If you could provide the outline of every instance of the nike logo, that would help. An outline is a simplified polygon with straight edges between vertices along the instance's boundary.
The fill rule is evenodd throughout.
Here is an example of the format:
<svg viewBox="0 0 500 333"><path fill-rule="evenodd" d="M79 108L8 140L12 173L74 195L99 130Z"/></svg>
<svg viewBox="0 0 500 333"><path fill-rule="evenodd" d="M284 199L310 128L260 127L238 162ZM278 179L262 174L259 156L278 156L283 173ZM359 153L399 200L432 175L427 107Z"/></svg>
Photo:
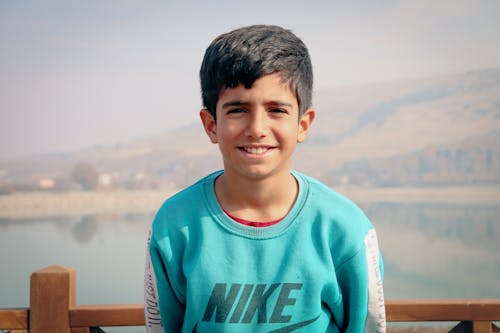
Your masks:
<svg viewBox="0 0 500 333"><path fill-rule="evenodd" d="M320 316L318 314L318 316L312 319L297 323L285 326L278 329L267 332L268 333L286 333L291 332L309 325L316 321ZM192 331L192 333L198 333L198 322L194 327Z"/></svg>

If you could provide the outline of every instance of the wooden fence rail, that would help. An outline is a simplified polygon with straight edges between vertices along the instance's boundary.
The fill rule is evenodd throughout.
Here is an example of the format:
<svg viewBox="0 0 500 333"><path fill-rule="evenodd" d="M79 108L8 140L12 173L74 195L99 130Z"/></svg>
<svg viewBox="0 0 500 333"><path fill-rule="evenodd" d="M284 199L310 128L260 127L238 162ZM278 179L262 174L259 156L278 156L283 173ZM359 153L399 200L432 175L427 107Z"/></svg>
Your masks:
<svg viewBox="0 0 500 333"><path fill-rule="evenodd" d="M0 309L0 330L7 330L11 333L60 333L85 333L104 332L98 327L123 326L141 326L145 325L143 304L99 305L76 305L76 273L73 269L61 266L51 266L35 272L31 275L30 292L30 307L19 309ZM454 333L462 332L487 333L500 332L500 329L492 322L500 320L500 299L474 299L462 300L458 299L448 300L430 299L432 300L392 300L386 301L386 308L387 322L433 322L437 321L452 322L461 322L449 332Z"/></svg>

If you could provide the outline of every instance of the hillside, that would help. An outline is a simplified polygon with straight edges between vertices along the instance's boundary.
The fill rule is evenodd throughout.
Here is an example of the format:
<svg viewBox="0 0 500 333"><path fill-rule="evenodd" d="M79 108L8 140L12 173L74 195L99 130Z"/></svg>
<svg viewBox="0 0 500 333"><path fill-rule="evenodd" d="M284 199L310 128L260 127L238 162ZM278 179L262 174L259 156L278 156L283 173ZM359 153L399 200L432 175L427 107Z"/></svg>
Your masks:
<svg viewBox="0 0 500 333"><path fill-rule="evenodd" d="M423 154L428 147L450 147L464 143L469 139L487 136L500 130L500 69L473 72L451 76L339 89L318 94L316 105L319 110L319 115L309 142L310 146L301 148L301 161L311 161L305 166L320 177L339 168L349 162L393 157L410 153ZM483 143L480 139L475 142L480 146L494 144L491 140ZM312 161L322 161L321 165Z"/></svg>
<svg viewBox="0 0 500 333"><path fill-rule="evenodd" d="M350 184L376 187L399 186L403 185L410 186L446 186L458 184L472 186L490 186L494 184L500 184L500 132L491 132L490 134L469 138L460 142L444 145L438 145L430 144L423 149L415 152L405 153L389 157L359 159L354 161L347 161L340 167L323 176L324 180L331 184Z"/></svg>
<svg viewBox="0 0 500 333"><path fill-rule="evenodd" d="M314 105L318 112L311 134L305 143L299 146L295 160L295 168L319 178L330 184L382 186L420 186L486 184L500 184L500 68L496 68L440 77L337 88L316 92ZM33 182L43 178L52 178L62 188L70 186L72 168L79 161L87 161L101 174L107 174L114 183L129 187L183 187L201 176L221 166L217 148L209 143L199 123L131 142L109 147L94 147L83 151L31 157L20 160L0 162L0 184L9 185Z"/></svg>

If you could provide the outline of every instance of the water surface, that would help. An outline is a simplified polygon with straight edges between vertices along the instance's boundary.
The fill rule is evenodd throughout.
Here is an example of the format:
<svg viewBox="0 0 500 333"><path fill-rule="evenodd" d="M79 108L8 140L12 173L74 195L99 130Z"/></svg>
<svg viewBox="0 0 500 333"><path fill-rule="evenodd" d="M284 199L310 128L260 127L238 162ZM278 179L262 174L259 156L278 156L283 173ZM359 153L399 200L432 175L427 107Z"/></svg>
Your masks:
<svg viewBox="0 0 500 333"><path fill-rule="evenodd" d="M385 265L385 298L500 298L500 206L493 205L413 204L380 203L361 205L376 227ZM146 239L154 212L145 214L134 214L44 218L20 220L0 219L0 307L27 307L29 303L29 278L32 271L54 264L68 266L77 270L77 304L143 303L143 273ZM144 328L136 328L133 332L144 332Z"/></svg>

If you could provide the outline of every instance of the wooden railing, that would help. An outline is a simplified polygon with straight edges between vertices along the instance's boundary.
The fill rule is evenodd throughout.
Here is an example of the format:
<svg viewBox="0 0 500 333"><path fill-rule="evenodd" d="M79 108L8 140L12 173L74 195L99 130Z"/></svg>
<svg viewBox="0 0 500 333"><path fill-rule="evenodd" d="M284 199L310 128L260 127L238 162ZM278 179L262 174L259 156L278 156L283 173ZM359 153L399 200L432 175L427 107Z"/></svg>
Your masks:
<svg viewBox="0 0 500 333"><path fill-rule="evenodd" d="M35 272L31 275L30 292L30 307L19 309L0 309L0 330L7 330L12 333L87 333L104 332L98 327L123 326L145 326L143 304L109 305L76 305L76 270L61 266L51 266ZM392 300L386 301L386 310L387 322L458 322L460 323L448 332L464 332L485 333L500 332L500 329L492 322L500 320L500 299L456 300L436 300Z"/></svg>

